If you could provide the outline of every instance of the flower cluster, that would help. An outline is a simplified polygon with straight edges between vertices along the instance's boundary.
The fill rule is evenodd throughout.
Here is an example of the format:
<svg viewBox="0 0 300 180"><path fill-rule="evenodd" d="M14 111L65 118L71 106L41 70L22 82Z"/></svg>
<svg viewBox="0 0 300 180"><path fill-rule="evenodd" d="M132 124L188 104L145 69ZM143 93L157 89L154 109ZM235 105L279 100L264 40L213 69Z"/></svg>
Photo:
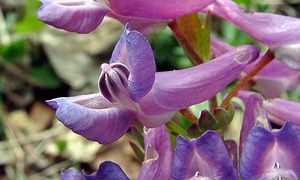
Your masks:
<svg viewBox="0 0 300 180"><path fill-rule="evenodd" d="M300 19L276 14L255 12L247 13L231 0L167 0L161 1L129 0L125 1L107 0L41 0L42 6L38 12L38 18L51 25L71 32L88 33L94 30L101 22L105 16L113 17L124 24L124 30L116 45L109 63L102 64L98 80L99 90L93 94L70 97L63 97L45 101L48 105L55 109L57 119L68 128L89 140L103 144L107 144L117 140L138 123L144 125L144 160L137 179L169 180L198 179L208 180L212 179L247 180L284 179L295 180L300 179L300 103L284 99L281 97L286 91L296 89L300 83ZM233 24L268 48L267 52L261 54L257 47L250 45L233 47L212 36L210 38L211 53L214 58L207 62L185 69L162 72L156 72L155 60L149 41L143 36L167 25L172 21L195 12L208 13L219 17ZM202 111L198 119L190 113L187 117L191 122L188 127L169 133L172 129L167 125L173 122L175 113L196 104L209 100L216 99L216 95L229 85L232 81L239 80L235 87L225 96L220 108L217 101L209 110ZM61 171L61 179L129 179L120 166L109 161L100 164L98 171L89 175L72 168ZM227 126L233 118L230 101L234 97L240 98L243 103L234 105L237 111L244 111L243 119L238 142L231 140L224 140L223 136ZM177 39L187 42L190 48L185 51L195 50L189 38L174 33ZM176 149L172 149L171 135L176 141L172 143ZM280 126L276 130L273 125Z"/></svg>

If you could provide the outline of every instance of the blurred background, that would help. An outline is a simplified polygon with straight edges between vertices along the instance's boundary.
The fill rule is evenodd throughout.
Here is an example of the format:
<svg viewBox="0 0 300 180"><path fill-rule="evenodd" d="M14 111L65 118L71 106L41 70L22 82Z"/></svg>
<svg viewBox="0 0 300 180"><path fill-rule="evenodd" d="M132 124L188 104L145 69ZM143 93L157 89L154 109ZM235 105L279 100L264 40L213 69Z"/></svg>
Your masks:
<svg viewBox="0 0 300 180"><path fill-rule="evenodd" d="M105 160L110 160L119 164L130 177L137 177L141 163L136 157L128 143L131 137L127 135L112 144L103 146L97 143L88 141L67 129L55 119L54 111L45 104L45 100L63 96L72 96L97 92L97 82L101 63L107 62L122 30L123 26L114 20L106 18L97 30L87 35L81 35L56 29L44 24L37 19L35 15L40 3L36 0L0 0L0 179L20 180L59 179L59 173L61 169L73 166L92 172L98 168L99 163ZM178 69L191 66L182 49L173 37L170 30L166 28L149 37L155 54L158 71ZM265 0L261 1L251 0L237 0L241 5L250 11L263 11L272 12L294 16L300 16L300 0ZM233 26L214 17L212 26L214 34L232 45L236 45L254 42L250 37L241 32ZM300 100L300 88L286 94L291 99Z"/></svg>

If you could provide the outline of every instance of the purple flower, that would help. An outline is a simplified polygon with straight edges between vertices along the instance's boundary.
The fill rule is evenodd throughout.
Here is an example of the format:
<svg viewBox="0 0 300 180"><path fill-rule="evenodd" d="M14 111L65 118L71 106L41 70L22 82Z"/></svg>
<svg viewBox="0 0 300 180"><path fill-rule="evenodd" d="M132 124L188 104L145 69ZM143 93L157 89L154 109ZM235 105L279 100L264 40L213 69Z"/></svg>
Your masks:
<svg viewBox="0 0 300 180"><path fill-rule="evenodd" d="M237 174L234 168L233 163L230 158L225 145L220 136L217 132L212 131L208 131L199 138L195 139L187 140L180 136L177 137L177 142L173 161L172 170L172 177L174 180L191 179L212 179L221 180L225 179L236 180L238 179Z"/></svg>
<svg viewBox="0 0 300 180"><path fill-rule="evenodd" d="M300 85L300 72L291 69L283 65L281 62L274 60L271 62L253 77L251 85L266 97L271 98L279 97L288 90L292 90L296 88L296 87ZM212 54L218 57L218 56L222 55L232 49L233 47L221 41L214 37L211 37L211 42ZM258 60L248 65L247 66L242 74L247 73L259 62L261 58Z"/></svg>
<svg viewBox="0 0 300 180"><path fill-rule="evenodd" d="M240 174L243 179L256 180L273 179L291 179L295 180L300 178L300 161L299 163L300 153L299 149L300 147L300 133L291 122L286 122L283 127L279 130L268 130L262 127L258 126L251 129L246 140L244 144L244 151L242 152L240 164Z"/></svg>
<svg viewBox="0 0 300 180"><path fill-rule="evenodd" d="M155 73L155 64L153 54L149 42L139 32L131 30L127 25L114 50L109 64L101 64L102 71L99 78L99 92L94 94L71 97L67 97L59 98L47 101L50 106L56 109L56 116L65 126L88 139L106 144L118 139L127 131L134 119L139 119L146 127L157 127L169 121L176 111L206 100L210 98L227 86L230 82L236 78L246 65L256 59L258 55L257 49L252 46L241 46L207 63L190 68L181 70Z"/></svg>
<svg viewBox="0 0 300 180"><path fill-rule="evenodd" d="M96 172L91 175L87 175L84 173L79 172L77 169L73 168L71 168L64 170L61 171L61 180L106 180L129 180L129 179L120 167L119 165L110 161L106 161L102 163L101 163L97 172Z"/></svg>
<svg viewBox="0 0 300 180"><path fill-rule="evenodd" d="M288 121L285 122L281 130L272 129L268 122L266 114L262 105L263 98L259 94L250 92L242 92L238 95L242 96L246 105L246 109L244 115L243 126L241 131L240 148L241 159L240 162L240 174L242 179L258 180L271 179L300 179L300 164L298 160L300 156L299 150L300 146L300 133L292 123Z"/></svg>
<svg viewBox="0 0 300 180"><path fill-rule="evenodd" d="M171 179L172 152L172 147L170 138L165 126L163 125L159 127L147 129L144 136L145 152L145 161L144 161L140 172L137 179L140 180L150 179L161 180L167 180Z"/></svg>
<svg viewBox="0 0 300 180"><path fill-rule="evenodd" d="M210 11L215 15L227 20L235 25L243 31L247 33L257 40L268 46L274 50L276 58L286 64L290 68L298 70L300 69L300 27L300 19L292 17L285 16L268 13L261 13L257 12L251 13L247 13L241 9L237 4L230 0L216 0L216 2L209 6L206 10Z"/></svg>
<svg viewBox="0 0 300 180"><path fill-rule="evenodd" d="M39 10L37 15L39 19L46 23L54 26L58 28L73 32L82 33L88 33L94 30L101 22L105 16L113 17L124 24L128 22L133 25L135 29L143 30L143 32L148 33L154 26L158 26L178 17L196 12L204 8L215 0L166 0L162 1L158 0L128 0L124 1L116 0L46 0L40 0L43 4Z"/></svg>

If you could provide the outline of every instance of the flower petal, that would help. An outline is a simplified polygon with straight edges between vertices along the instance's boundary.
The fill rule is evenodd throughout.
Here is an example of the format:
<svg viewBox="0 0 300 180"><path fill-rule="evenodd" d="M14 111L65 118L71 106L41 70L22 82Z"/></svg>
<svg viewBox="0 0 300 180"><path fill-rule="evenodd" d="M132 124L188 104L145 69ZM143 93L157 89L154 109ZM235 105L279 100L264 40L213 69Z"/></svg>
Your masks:
<svg viewBox="0 0 300 180"><path fill-rule="evenodd" d="M128 129L134 116L134 112L125 109L119 108L116 104L115 107L110 103L100 94L92 94L90 95L86 95L73 97L59 98L47 101L50 106L56 109L56 116L65 126L69 128L76 133L81 135L90 140L95 141L99 143L106 144L116 140L120 138Z"/></svg>
<svg viewBox="0 0 300 180"><path fill-rule="evenodd" d="M77 170L78 169L73 168L69 168L69 169L62 170L60 174L60 179L63 180L85 180L85 179L82 173Z"/></svg>
<svg viewBox="0 0 300 180"><path fill-rule="evenodd" d="M142 17L146 18L163 20L170 19L174 19L180 16L182 16L196 12L204 8L211 3L216 0L184 0L186 1L178 0L166 0L162 1L160 0L127 0L126 3L122 3L118 0L108 0L110 7L117 13L124 16Z"/></svg>
<svg viewBox="0 0 300 180"><path fill-rule="evenodd" d="M256 127L250 130L249 134L244 145L244 151L242 152L240 166L240 174L243 180L244 179L254 180L259 179L276 179L280 177L283 179L300 179L300 161L299 163L300 153L299 149L300 147L300 133L290 122L286 122L284 126L281 130L275 130L269 131L262 127Z"/></svg>
<svg viewBox="0 0 300 180"><path fill-rule="evenodd" d="M144 136L145 150L145 160L143 164L140 172L137 179L140 180L148 179L167 180L171 179L170 175L171 171L172 159L172 150L171 141L168 133L165 126L163 124L162 126L155 128L151 128L146 131Z"/></svg>
<svg viewBox="0 0 300 180"><path fill-rule="evenodd" d="M42 0L42 4L43 3L38 12L37 15L40 20L57 28L63 29L71 32L84 33L88 33L92 31L97 28L102 21L105 15L108 11L107 6L103 3L87 0L75 0L71 1L67 0Z"/></svg>
<svg viewBox="0 0 300 180"><path fill-rule="evenodd" d="M178 136L172 168L172 178L175 180L189 179L194 177L211 179L219 180L228 179L233 180L238 179L237 174L231 161L225 146L219 134L213 131L208 131L198 139L186 140L182 136Z"/></svg>
<svg viewBox="0 0 300 180"><path fill-rule="evenodd" d="M235 25L243 31L247 33L259 41L267 45L272 47L285 44L289 44L300 43L300 30L299 32L300 24L300 19L292 17L280 15L269 13L261 13L257 12L251 13L247 13L231 0L218 0L207 8L213 14L229 21Z"/></svg>
<svg viewBox="0 0 300 180"><path fill-rule="evenodd" d="M156 78L153 87L149 93L143 98L139 102L141 109L141 111L148 115L160 114L160 113L179 110L200 102L204 101L210 98L227 86L232 80L236 79L242 70L244 69L246 65L254 60L258 57L258 49L252 46L240 46L217 58L209 62L190 68L176 71L162 72L156 73Z"/></svg>
<svg viewBox="0 0 300 180"><path fill-rule="evenodd" d="M110 161L106 161L101 163L97 172L92 174L93 175L85 175L86 180L129 180L129 179L118 164L115 163Z"/></svg>
<svg viewBox="0 0 300 180"><path fill-rule="evenodd" d="M277 98L272 100L266 101L264 101L263 105L268 114L268 118L273 122L278 124L283 125L286 120L290 121L297 125L299 128L300 126L300 103L298 102L290 101L283 99Z"/></svg>
<svg viewBox="0 0 300 180"><path fill-rule="evenodd" d="M156 72L155 65L154 56L150 45L146 38L143 35L136 31L131 29L128 24L127 24L115 48L111 59L109 64L116 63L122 63L126 65L129 69L130 73L128 80L128 88L129 96L135 101L139 99L149 92L153 84L155 77L155 70Z"/></svg>
<svg viewBox="0 0 300 180"><path fill-rule="evenodd" d="M266 121L267 122L264 112L262 108L263 97L259 94L254 92L248 91L240 91L237 96L242 99L245 105L245 110L244 115L243 122L240 134L240 143L239 150L240 154L243 151L244 147L244 143L249 133L250 129L259 124L259 120L261 120L264 125Z"/></svg>

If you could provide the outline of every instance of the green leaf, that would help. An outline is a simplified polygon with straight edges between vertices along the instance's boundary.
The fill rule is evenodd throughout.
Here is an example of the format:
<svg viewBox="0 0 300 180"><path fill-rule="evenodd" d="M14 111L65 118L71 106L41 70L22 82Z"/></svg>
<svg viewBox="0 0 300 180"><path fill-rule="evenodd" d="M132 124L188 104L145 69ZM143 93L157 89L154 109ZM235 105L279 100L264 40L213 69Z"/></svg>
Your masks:
<svg viewBox="0 0 300 180"><path fill-rule="evenodd" d="M17 41L13 41L8 44L1 46L0 47L0 59L3 59L4 61L12 63L22 58L26 53L26 41L22 40L15 40Z"/></svg>
<svg viewBox="0 0 300 180"><path fill-rule="evenodd" d="M60 86L61 84L60 80L59 79L54 72L49 64L43 64L41 65L32 67L31 72L32 76L42 84L48 87L52 88L56 88Z"/></svg>
<svg viewBox="0 0 300 180"><path fill-rule="evenodd" d="M37 11L40 5L39 1L37 0L26 0L25 3L25 13L22 19L16 23L15 30L16 32L20 32L25 33L32 32L36 31L40 29L44 26L44 23L43 23L37 19L36 14ZM54 11L53 13L55 13Z"/></svg>
<svg viewBox="0 0 300 180"><path fill-rule="evenodd" d="M211 15L208 13L206 16L205 21L203 24L200 19L200 18L197 13L181 17L176 20L180 28L184 35L202 59L206 61L210 60L210 40L211 20Z"/></svg>

